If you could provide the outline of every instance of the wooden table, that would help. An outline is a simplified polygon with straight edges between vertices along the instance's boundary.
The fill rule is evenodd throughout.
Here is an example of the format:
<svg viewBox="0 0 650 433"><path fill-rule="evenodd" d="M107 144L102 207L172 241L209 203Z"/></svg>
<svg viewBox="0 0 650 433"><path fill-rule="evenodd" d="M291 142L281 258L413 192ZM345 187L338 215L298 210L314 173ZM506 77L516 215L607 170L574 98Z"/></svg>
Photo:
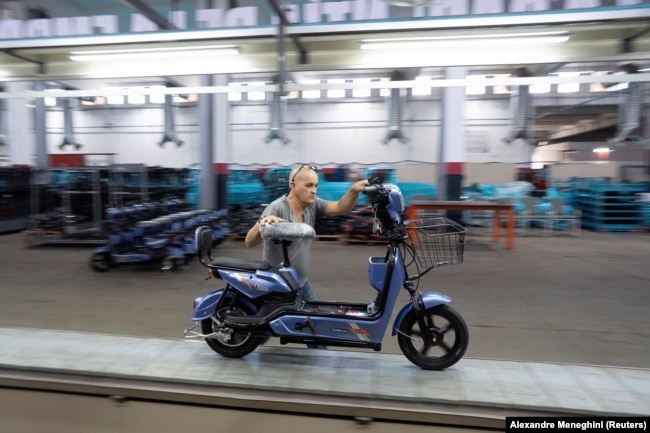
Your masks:
<svg viewBox="0 0 650 433"><path fill-rule="evenodd" d="M418 211L427 210L477 211L494 211L494 215L492 227L492 240L497 243L501 236L501 230L502 214L505 213L506 226L505 235L505 248L510 250L514 249L515 225L515 210L513 204L494 201L440 201L414 200L409 203L406 215L406 220L415 220L419 218Z"/></svg>

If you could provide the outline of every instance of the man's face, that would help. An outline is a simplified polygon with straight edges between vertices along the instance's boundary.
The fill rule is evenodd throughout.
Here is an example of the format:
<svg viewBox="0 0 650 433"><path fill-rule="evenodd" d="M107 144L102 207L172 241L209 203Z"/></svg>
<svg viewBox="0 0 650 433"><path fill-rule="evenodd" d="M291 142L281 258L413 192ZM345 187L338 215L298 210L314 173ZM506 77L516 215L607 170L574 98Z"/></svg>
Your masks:
<svg viewBox="0 0 650 433"><path fill-rule="evenodd" d="M309 169L308 170L302 169L293 182L293 192L301 202L309 204L315 201L318 182L318 176L316 171Z"/></svg>

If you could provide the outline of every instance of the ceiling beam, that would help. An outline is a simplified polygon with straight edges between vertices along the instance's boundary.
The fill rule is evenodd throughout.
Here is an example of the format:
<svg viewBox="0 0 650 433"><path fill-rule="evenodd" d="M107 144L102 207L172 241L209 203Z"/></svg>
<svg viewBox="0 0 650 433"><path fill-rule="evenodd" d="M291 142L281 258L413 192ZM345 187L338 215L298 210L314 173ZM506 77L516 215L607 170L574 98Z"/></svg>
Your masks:
<svg viewBox="0 0 650 433"><path fill-rule="evenodd" d="M157 25L160 29L169 30L175 29L174 24L160 14L144 2L140 0L120 0L124 3L132 7L137 10Z"/></svg>
<svg viewBox="0 0 650 433"><path fill-rule="evenodd" d="M277 0L269 0L269 2L275 11L279 18L280 22L279 26L288 26L291 24L286 16L285 12L280 5ZM307 51L296 34L292 34L291 37L295 45L298 49L300 53L299 59L299 63L304 65L308 63L307 55Z"/></svg>

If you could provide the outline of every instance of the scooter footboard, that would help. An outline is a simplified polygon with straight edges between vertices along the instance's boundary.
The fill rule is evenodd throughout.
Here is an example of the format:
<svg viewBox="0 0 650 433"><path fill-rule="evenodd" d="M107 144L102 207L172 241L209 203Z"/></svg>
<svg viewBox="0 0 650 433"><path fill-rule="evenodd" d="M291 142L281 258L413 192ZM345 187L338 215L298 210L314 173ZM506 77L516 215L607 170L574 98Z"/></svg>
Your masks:
<svg viewBox="0 0 650 433"><path fill-rule="evenodd" d="M452 300L452 298L442 293L434 292L422 292L421 295L422 301L425 309L432 308L444 304L450 303ZM408 313L413 309L413 303L408 303L402 308L396 317L393 327L392 332L392 336L395 336L402 322Z"/></svg>

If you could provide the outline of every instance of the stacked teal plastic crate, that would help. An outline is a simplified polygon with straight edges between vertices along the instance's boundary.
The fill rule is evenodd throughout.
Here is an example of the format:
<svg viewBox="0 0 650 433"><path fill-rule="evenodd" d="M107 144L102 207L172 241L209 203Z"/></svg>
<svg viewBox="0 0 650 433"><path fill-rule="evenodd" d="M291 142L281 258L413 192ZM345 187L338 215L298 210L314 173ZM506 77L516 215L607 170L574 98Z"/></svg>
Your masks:
<svg viewBox="0 0 650 433"><path fill-rule="evenodd" d="M582 213L582 227L596 232L636 232L645 230L642 204L639 200L640 196L646 189L646 185L639 183L618 183L595 180L587 180L575 183L575 201Z"/></svg>
<svg viewBox="0 0 650 433"><path fill-rule="evenodd" d="M643 223L644 227L648 230L650 230L650 193L646 193L644 198L641 202L642 211L643 215Z"/></svg>

